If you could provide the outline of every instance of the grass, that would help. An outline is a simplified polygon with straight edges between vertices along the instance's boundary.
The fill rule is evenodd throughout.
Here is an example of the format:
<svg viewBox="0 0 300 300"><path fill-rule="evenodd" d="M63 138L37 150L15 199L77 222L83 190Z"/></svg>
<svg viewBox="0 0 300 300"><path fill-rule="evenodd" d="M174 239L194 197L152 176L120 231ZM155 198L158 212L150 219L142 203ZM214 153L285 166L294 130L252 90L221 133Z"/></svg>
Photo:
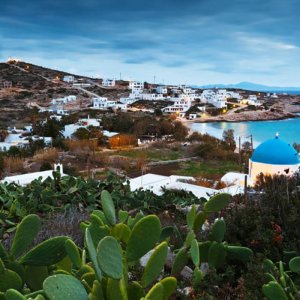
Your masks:
<svg viewBox="0 0 300 300"><path fill-rule="evenodd" d="M177 172L176 171L177 175L191 176L196 177L204 177L210 179L219 179L228 172L233 171L239 171L239 166L237 162L233 161L215 161L209 160L207 161L195 161L180 163L180 166Z"/></svg>
<svg viewBox="0 0 300 300"><path fill-rule="evenodd" d="M124 150L116 152L115 154L122 156L124 156L130 158L135 158L144 157L149 161L161 161L174 160L179 159L183 157L183 153L180 151L176 151L168 149L143 149L139 150L133 149L135 150L127 150L129 151Z"/></svg>

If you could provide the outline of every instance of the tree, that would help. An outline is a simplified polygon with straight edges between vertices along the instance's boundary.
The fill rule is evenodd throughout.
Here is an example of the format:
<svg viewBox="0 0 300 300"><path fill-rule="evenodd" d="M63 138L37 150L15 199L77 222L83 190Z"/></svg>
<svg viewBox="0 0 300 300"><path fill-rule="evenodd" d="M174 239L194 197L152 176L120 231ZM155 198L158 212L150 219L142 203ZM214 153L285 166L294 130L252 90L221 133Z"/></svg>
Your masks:
<svg viewBox="0 0 300 300"><path fill-rule="evenodd" d="M9 134L7 130L0 129L0 142L4 142L4 141Z"/></svg>
<svg viewBox="0 0 300 300"><path fill-rule="evenodd" d="M170 120L164 120L164 119L159 122L159 127L160 135L169 135L173 133L174 131L174 126L173 128L172 124Z"/></svg>
<svg viewBox="0 0 300 300"><path fill-rule="evenodd" d="M236 144L234 138L234 130L232 129L227 129L229 130L224 130L223 133L223 140L225 143L228 149L229 150L230 150L234 151L236 147Z"/></svg>
<svg viewBox="0 0 300 300"><path fill-rule="evenodd" d="M62 135L61 130L62 130L62 126L60 122L55 119L48 119L46 122L42 121L40 121L34 124L33 129L33 133L38 135L40 136L51 137L54 139Z"/></svg>
<svg viewBox="0 0 300 300"><path fill-rule="evenodd" d="M174 136L175 140L180 141L186 140L185 139L188 134L188 130L181 122L177 121L175 122L174 123Z"/></svg>
<svg viewBox="0 0 300 300"><path fill-rule="evenodd" d="M78 128L74 133L73 136L78 139L81 140L88 140L90 137L90 132L87 128L83 127Z"/></svg>
<svg viewBox="0 0 300 300"><path fill-rule="evenodd" d="M12 146L12 148L11 146L7 152L8 155L11 156L15 157L19 156L20 158L21 154L21 149L15 146Z"/></svg>
<svg viewBox="0 0 300 300"><path fill-rule="evenodd" d="M161 109L157 108L154 110L154 114L157 116L162 116L163 114Z"/></svg>

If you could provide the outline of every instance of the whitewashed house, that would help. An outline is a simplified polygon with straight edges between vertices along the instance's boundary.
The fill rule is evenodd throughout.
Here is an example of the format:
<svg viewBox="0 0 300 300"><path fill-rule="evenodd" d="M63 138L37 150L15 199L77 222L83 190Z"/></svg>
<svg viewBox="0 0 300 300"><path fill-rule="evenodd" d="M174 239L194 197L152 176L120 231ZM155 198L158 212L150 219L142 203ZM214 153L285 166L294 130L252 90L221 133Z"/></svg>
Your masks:
<svg viewBox="0 0 300 300"><path fill-rule="evenodd" d="M129 88L132 89L144 89L144 84L143 82L135 81L131 81L133 80L129 81Z"/></svg>
<svg viewBox="0 0 300 300"><path fill-rule="evenodd" d="M63 78L64 83L65 82L72 83L75 81L75 77L72 75L65 75Z"/></svg>
<svg viewBox="0 0 300 300"><path fill-rule="evenodd" d="M1 181L0 182L3 183L8 183L6 184L14 183L23 186L25 186L29 184L33 181L39 179L43 181L47 179L48 178L52 178L53 180L53 171L56 171L60 173L61 177L67 176L69 175L64 174L63 171L63 165L61 164L54 164L54 169L45 171L30 173L6 177Z"/></svg>
<svg viewBox="0 0 300 300"><path fill-rule="evenodd" d="M259 106L263 104L263 101L258 99L256 95L249 95L247 101L249 106L250 105Z"/></svg>
<svg viewBox="0 0 300 300"><path fill-rule="evenodd" d="M209 103L213 105L217 108L225 108L227 107L226 102L228 97L227 92L226 90L219 90L216 92L213 90L204 90L200 96L201 101L205 103Z"/></svg>
<svg viewBox="0 0 300 300"><path fill-rule="evenodd" d="M156 92L159 94L167 94L168 91L166 86L159 86L156 88Z"/></svg>
<svg viewBox="0 0 300 300"><path fill-rule="evenodd" d="M132 88L132 90L129 96L129 98L138 99L142 98L141 97L142 91L144 90L137 88Z"/></svg>
<svg viewBox="0 0 300 300"><path fill-rule="evenodd" d="M117 105L117 101L111 100L109 100L105 97L95 97L97 98L93 98L93 108L96 109L102 109L111 108Z"/></svg>
<svg viewBox="0 0 300 300"><path fill-rule="evenodd" d="M227 91L228 98L240 100L242 99L242 96L237 92L231 91Z"/></svg>
<svg viewBox="0 0 300 300"><path fill-rule="evenodd" d="M144 100L163 100L164 98L163 94L149 93L144 93L140 95L141 99Z"/></svg>
<svg viewBox="0 0 300 300"><path fill-rule="evenodd" d="M115 79L111 79L105 78L104 80L103 78L102 85L104 87L114 87L115 85Z"/></svg>
<svg viewBox="0 0 300 300"><path fill-rule="evenodd" d="M66 104L70 102L73 102L77 100L77 97L74 95L68 95L70 96L66 96L64 97L51 100L51 104L55 105L56 104Z"/></svg>
<svg viewBox="0 0 300 300"><path fill-rule="evenodd" d="M80 128L86 128L90 126L99 127L100 127L101 121L100 119L91 118L90 119L88 115L88 118L85 118L79 119L77 123L65 125L65 126L62 132L64 138L71 138L74 133Z"/></svg>
<svg viewBox="0 0 300 300"><path fill-rule="evenodd" d="M119 101L123 104L129 105L132 104L138 100L136 98L126 97L121 97Z"/></svg>
<svg viewBox="0 0 300 300"><path fill-rule="evenodd" d="M57 109L56 112L57 115L64 116L68 116L70 114L68 110L62 109Z"/></svg>
<svg viewBox="0 0 300 300"><path fill-rule="evenodd" d="M169 106L166 107L162 109L163 112L168 113L183 113L189 110L191 106L191 102L189 98L185 99L178 99L173 105Z"/></svg>

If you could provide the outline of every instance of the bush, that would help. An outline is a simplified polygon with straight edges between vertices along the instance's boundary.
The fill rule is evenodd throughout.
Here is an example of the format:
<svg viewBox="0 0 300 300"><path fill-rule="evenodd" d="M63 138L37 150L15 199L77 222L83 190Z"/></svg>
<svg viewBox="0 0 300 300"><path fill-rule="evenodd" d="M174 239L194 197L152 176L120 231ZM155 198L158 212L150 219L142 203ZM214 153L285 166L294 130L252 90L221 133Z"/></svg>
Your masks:
<svg viewBox="0 0 300 300"><path fill-rule="evenodd" d="M59 156L59 153L57 149L55 148L45 148L47 149L37 150L33 158L36 162L42 163L46 162L50 163L51 162L53 163L57 161Z"/></svg>
<svg viewBox="0 0 300 300"><path fill-rule="evenodd" d="M50 163L48 162L44 162L40 167L40 171L44 171L51 170L53 169Z"/></svg>

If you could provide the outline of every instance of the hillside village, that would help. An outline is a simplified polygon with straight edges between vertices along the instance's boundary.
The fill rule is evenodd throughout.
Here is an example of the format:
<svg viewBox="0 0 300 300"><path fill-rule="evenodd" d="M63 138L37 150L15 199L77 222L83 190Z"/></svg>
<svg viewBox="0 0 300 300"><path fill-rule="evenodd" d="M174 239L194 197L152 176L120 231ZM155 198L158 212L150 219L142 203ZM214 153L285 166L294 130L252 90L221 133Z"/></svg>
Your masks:
<svg viewBox="0 0 300 300"><path fill-rule="evenodd" d="M2 131L0 142L0 152L13 152L17 148L21 151L35 151L63 145L72 141L76 143L88 139L88 149L121 149L135 147L142 149L158 142L165 141L169 143L183 142L191 133L185 127L186 122L205 122L223 120L237 120L251 116L255 116L264 119L277 119L296 116L299 109L299 97L273 93L252 92L244 90L208 89L193 88L186 85L163 85L131 80L126 81L107 78L97 79L79 76L37 66L9 58L8 62L0 64L0 124ZM77 168L84 169L88 172L90 161L86 162L84 157L82 162L76 162ZM38 171L39 165L25 163L29 170ZM193 156L191 150L191 155L174 155L179 159L188 159ZM60 161L73 164L72 160L60 157ZM13 167L9 170L7 174L14 173ZM116 172L124 172L117 167ZM169 172L162 175L173 175ZM98 140L97 144L93 143ZM233 170L237 169L236 165Z"/></svg>
<svg viewBox="0 0 300 300"><path fill-rule="evenodd" d="M63 235L67 225L68 236L77 236L68 230L78 227L78 220L89 211L96 209L91 216L91 222L98 221L99 198L109 191L117 209L130 209L142 217L142 212L158 214L164 225L161 233L168 231L167 240L175 236L175 229L183 235L189 227L189 217L194 214L194 224L198 224L203 212L195 212L204 205L205 217L201 235L221 223L227 226L228 235L224 243L207 240L198 244L195 233L190 228L185 243L192 237L201 255L203 270L199 271L202 277L198 283L193 280L193 266L188 262L182 265L183 271L176 277L187 287L183 289L177 288L175 294L181 299L193 299L194 293L214 295L214 299L223 299L223 293L239 295L237 299L242 299L245 292L249 299L261 299L260 288L264 282L260 250L263 246L267 256L277 261L277 250L290 249L289 240L299 241L294 230L287 231L298 223L298 215L290 220L283 236L280 225L280 218L274 222L274 216L283 197L287 197L290 204L285 208L290 216L296 208L299 180L298 171L300 166L299 151L300 145L291 146L277 135L254 148L251 136L237 143L232 130L225 130L221 139L191 131L186 125L193 122L208 122L224 120L277 119L296 116L299 111L299 97L280 94L226 89L200 89L182 85L159 85L136 81L120 81L112 79L93 79L51 70L15 61L0 65L1 82L0 97L0 192L5 208L0 221L3 225L0 234L6 246L15 228L12 220L20 220L20 215L37 212L50 218L62 210L62 222L55 221L57 227L55 235ZM216 269L201 247L209 244L208 254L215 244L228 249L228 262L223 259ZM206 215L205 208L213 201L221 202L225 197L228 208L213 212L219 217L213 223ZM217 290L210 291L210 281L216 282L212 270L218 270L223 278ZM173 258L166 265L166 270L172 266L172 273L180 251L186 251L186 245L176 254L169 253ZM226 273L234 267L234 280L228 292ZM140 259L142 268L149 260L150 252ZM100 225L91 223L80 223L91 227ZM128 226L121 222L113 228ZM75 224L68 225L70 215ZM244 277L245 287L238 285ZM237 250L242 252L243 256L236 256ZM253 282L253 276L258 276L258 282ZM84 244L79 238L79 243L83 248ZM230 257L231 248L235 256ZM256 205L258 198L262 203Z"/></svg>

